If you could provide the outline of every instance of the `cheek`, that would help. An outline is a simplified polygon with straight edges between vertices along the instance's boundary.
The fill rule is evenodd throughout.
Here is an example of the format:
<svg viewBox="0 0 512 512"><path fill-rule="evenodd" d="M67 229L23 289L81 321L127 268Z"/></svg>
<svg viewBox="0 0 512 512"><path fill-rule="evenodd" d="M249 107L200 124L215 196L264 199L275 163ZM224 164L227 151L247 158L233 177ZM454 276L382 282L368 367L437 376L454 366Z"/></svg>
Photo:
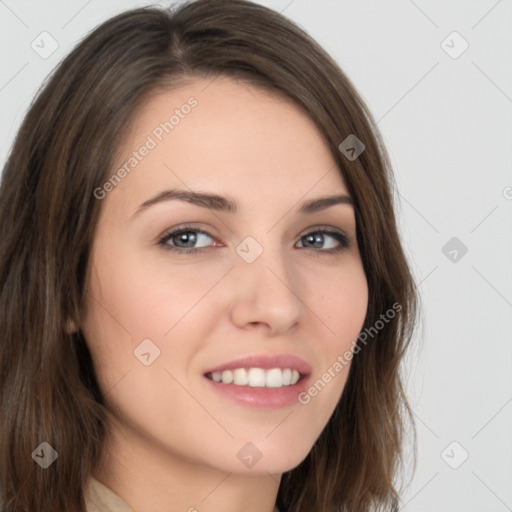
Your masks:
<svg viewBox="0 0 512 512"><path fill-rule="evenodd" d="M318 364L314 378L310 381L308 389L299 398L299 403L309 410L309 415L312 419L313 431L321 430L327 422L338 402L344 389L352 361L354 345L363 326L368 304L368 287L362 266L357 260L351 265L347 265L336 277L331 274L330 279L316 279L316 286L323 283L325 292L320 294L318 287L310 290L311 305L322 321L323 326L316 328L316 339L318 343ZM318 332L324 332L322 336L318 336Z"/></svg>
<svg viewBox="0 0 512 512"><path fill-rule="evenodd" d="M332 274L321 279L321 283L325 292L321 293L319 288L320 280L315 280L316 288L310 288L310 296L314 302L315 311L323 322L324 326L324 352L332 357L333 353L341 350L345 351L357 337L363 326L368 304L368 286L362 265L359 260L355 260L341 270L339 274Z"/></svg>
<svg viewBox="0 0 512 512"><path fill-rule="evenodd" d="M122 244L111 243L108 251L98 250L98 256L89 280L89 305L86 323L90 320L98 326L110 326L116 331L123 332L122 337L128 336L134 340L154 337L161 338L191 312L218 279L217 274L210 269L199 266L192 271L166 261L165 254L153 259L144 258L144 253L135 254L133 249L122 251Z"/></svg>
<svg viewBox="0 0 512 512"><path fill-rule="evenodd" d="M150 348L150 358L157 357L151 367L169 368L176 375L183 375L189 361L197 347L207 336L207 331L215 320L208 293L226 270L199 265L192 271L176 264L170 265L165 254L152 259L145 257L142 251L138 253L123 246L122 241L109 239L108 249L98 243L97 252L92 254L92 265L88 283L87 304L87 314L81 326L94 362L99 382L104 390L108 390L129 371L140 369L142 365L136 354Z"/></svg>

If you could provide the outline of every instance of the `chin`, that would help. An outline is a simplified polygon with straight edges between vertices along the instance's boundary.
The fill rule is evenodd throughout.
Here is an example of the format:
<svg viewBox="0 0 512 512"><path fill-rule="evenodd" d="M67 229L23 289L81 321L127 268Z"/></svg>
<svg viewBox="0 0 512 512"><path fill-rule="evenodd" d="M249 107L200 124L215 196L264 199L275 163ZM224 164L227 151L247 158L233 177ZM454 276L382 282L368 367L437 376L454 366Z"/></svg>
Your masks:
<svg viewBox="0 0 512 512"><path fill-rule="evenodd" d="M286 443L280 440L274 444L268 440L254 443L248 442L237 443L235 451L235 457L227 457L218 458L215 465L219 468L219 460L223 460L222 466L221 470L247 475L259 475L278 474L284 473L291 470L299 465L307 456L311 450L311 446L302 446L296 442L291 442L289 438Z"/></svg>

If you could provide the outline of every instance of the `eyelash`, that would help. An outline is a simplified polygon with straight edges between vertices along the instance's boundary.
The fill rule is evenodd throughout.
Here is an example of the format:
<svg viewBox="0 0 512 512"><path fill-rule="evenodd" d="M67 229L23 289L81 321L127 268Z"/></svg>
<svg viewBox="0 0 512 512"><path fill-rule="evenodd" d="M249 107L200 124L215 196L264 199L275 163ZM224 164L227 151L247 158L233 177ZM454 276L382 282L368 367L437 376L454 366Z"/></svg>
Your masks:
<svg viewBox="0 0 512 512"><path fill-rule="evenodd" d="M215 240L215 238L207 232L190 226L184 226L176 230L166 234L158 240L158 244L164 250L180 254L193 254L200 253L211 248L212 247L188 248L182 248L166 244L169 240L181 234L193 232L197 234L203 234ZM312 248L305 247L305 249L309 249L315 252L319 252L324 254L333 255L341 252L350 247L349 238L346 234L334 228L328 227L322 227L304 234L301 238L301 240L309 235L321 233L322 234L327 234L339 242L339 246L335 248L319 250Z"/></svg>

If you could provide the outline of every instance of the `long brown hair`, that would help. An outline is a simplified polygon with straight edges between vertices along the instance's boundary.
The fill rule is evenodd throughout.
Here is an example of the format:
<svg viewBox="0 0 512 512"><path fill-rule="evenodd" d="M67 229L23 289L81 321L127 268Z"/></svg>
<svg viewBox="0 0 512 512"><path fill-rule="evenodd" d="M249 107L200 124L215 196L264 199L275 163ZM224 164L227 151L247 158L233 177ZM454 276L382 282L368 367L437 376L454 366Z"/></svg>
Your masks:
<svg viewBox="0 0 512 512"><path fill-rule="evenodd" d="M333 414L308 456L282 477L276 505L284 512L398 510L399 496L394 479L403 459L404 427L414 425L401 380L400 363L412 336L418 302L414 284L399 238L393 207L394 185L388 158L368 109L340 68L307 33L274 11L244 0L200 0L183 4L173 11L155 7L129 10L106 21L84 38L53 72L31 106L18 133L3 172L0 194L0 493L4 512L85 511L83 488L101 455L107 411L95 376L89 351L81 332L69 334L64 327L68 318L79 326L85 303L84 288L91 248L101 204L93 192L108 180L124 132L139 105L154 91L168 89L199 77L231 76L288 96L310 116L325 138L339 166L355 205L358 244L369 288L369 300L364 328L371 336L355 354L343 394ZM58 460L44 470L30 456L43 441L57 450ZM351 134L364 143L364 151L355 159L338 147ZM392 309L397 315L384 325L381 316Z"/></svg>

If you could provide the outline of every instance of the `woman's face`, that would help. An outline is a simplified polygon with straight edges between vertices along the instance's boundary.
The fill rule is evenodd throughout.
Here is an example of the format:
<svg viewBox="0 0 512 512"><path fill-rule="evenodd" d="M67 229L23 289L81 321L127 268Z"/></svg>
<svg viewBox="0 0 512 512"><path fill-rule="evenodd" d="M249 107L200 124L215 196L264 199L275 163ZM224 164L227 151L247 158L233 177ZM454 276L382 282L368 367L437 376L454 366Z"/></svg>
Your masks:
<svg viewBox="0 0 512 512"><path fill-rule="evenodd" d="M239 473L283 473L302 462L328 421L342 393L351 363L344 355L362 328L367 306L367 285L357 245L354 211L338 167L314 123L292 103L280 97L221 76L210 83L202 80L152 97L137 114L122 147L123 152L106 185L94 193L103 203L92 250L87 285L87 310L81 327L90 350L101 390L118 423L114 429L127 452L143 446L170 464L175 458ZM186 200L186 194L210 194L224 198ZM320 203L311 201L328 196L343 196L339 201ZM228 209L227 201L237 205Z"/></svg>

